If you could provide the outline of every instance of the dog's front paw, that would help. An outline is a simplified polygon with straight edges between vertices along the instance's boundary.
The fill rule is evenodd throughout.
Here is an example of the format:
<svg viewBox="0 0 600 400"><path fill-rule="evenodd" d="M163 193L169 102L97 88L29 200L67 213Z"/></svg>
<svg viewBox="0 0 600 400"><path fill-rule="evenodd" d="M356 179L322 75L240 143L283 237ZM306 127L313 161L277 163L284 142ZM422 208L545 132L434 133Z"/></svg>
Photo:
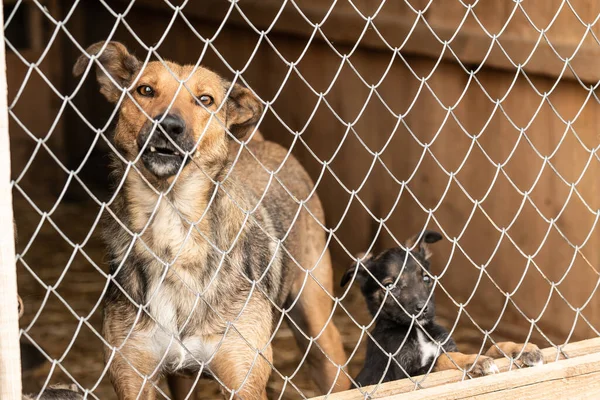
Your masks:
<svg viewBox="0 0 600 400"><path fill-rule="evenodd" d="M491 357L483 356L478 356L480 357L473 356L474 358L473 362L466 365L465 369L468 374L472 377L476 377L494 374L499 372L498 368Z"/></svg>
<svg viewBox="0 0 600 400"><path fill-rule="evenodd" d="M529 343L525 344L521 344L510 342L500 342L490 348L486 355L494 357L495 356L499 358L508 356L517 362L519 366L528 367L543 365L543 355L539 348L535 344Z"/></svg>
<svg viewBox="0 0 600 400"><path fill-rule="evenodd" d="M537 346L533 344L527 344L521 355L519 359L523 365L529 367L538 366L543 364L543 354Z"/></svg>

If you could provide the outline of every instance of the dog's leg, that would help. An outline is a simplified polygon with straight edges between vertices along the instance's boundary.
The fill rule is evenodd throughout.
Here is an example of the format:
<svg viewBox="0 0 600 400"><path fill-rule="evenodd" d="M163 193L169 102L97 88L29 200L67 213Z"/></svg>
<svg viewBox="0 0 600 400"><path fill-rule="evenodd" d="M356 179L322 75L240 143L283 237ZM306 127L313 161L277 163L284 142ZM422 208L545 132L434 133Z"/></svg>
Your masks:
<svg viewBox="0 0 600 400"><path fill-rule="evenodd" d="M312 271L314 278L309 276L304 284L305 274L299 271L292 287L288 302L289 305L299 296L299 300L290 311L289 316L302 331L304 335L298 331L292 323L288 323L293 331L301 351L305 352L309 343L305 336L317 339L320 349L313 343L306 359L308 363L312 378L323 393L343 391L350 388L350 381L343 371L339 369L339 365L344 365L347 360L340 334L330 317L333 306L333 300L328 296L333 295L333 281L331 261L329 251L326 250L317 268ZM324 236L319 231L320 241L316 238L305 247L303 257L298 257L303 267L310 269L316 265L325 246ZM315 279L324 287L328 294L317 283Z"/></svg>
<svg viewBox="0 0 600 400"><path fill-rule="evenodd" d="M116 353L112 360L108 370L110 378L119 400L134 400L139 399L150 400L154 400L156 394L151 382L156 382L156 377L151 375L158 361L138 348L137 350L125 351L121 350L121 354ZM129 364L129 363L134 364L135 370ZM143 377L148 377L145 382Z"/></svg>
<svg viewBox="0 0 600 400"><path fill-rule="evenodd" d="M104 348L105 363L110 363L108 367L108 373L119 400L132 400L137 399L154 400L156 394L152 383L156 381L158 377L156 371L160 358L151 352L148 342L148 335L135 331L129 334L130 328L124 321L134 321L136 316L132 316L117 305L108 305L105 309L105 316L103 330L103 334L107 342L120 349L114 353L108 346Z"/></svg>
<svg viewBox="0 0 600 400"><path fill-rule="evenodd" d="M433 371L440 371L459 368L462 370L466 370L469 375L474 376L480 376L493 374L499 372L498 368L495 364L492 358L483 355L465 354L458 352L447 352L439 356L434 366Z"/></svg>
<svg viewBox="0 0 600 400"><path fill-rule="evenodd" d="M272 317L270 311L270 304L266 301L254 301L254 296L261 296L255 293L252 300L253 304L247 304L246 309L225 334L213 359L208 366L210 371L227 389L223 388L224 397L247 400L267 400L266 386L271 372L271 367L273 359L272 348L269 341L272 330ZM235 391L235 396L231 397L231 391Z"/></svg>
<svg viewBox="0 0 600 400"><path fill-rule="evenodd" d="M537 346L531 343L523 344L519 344L512 342L500 342L492 345L486 353L486 356L494 358L501 358L507 356L514 358L520 356L519 360L526 366L535 366L543 364L543 355Z"/></svg>

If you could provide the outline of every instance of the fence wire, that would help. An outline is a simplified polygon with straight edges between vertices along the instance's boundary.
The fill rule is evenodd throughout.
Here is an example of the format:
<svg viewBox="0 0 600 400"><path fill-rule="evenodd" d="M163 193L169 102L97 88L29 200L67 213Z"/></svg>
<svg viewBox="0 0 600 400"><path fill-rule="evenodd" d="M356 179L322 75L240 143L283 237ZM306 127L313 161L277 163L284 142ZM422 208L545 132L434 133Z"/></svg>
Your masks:
<svg viewBox="0 0 600 400"><path fill-rule="evenodd" d="M269 386L269 394L275 398L308 398L320 393L306 387L303 376L314 366L305 366L309 352L316 348L328 362L335 364L339 375L353 382L358 371L356 365L362 364L365 343L370 340L386 354L387 350L379 345L372 334L372 329L380 318L385 299L391 298L404 310L402 305L381 282L385 298L378 310L365 320L366 311L360 311L353 299L358 297L358 281L355 273L347 288L332 293L327 283L321 282L315 271L324 258L328 258L327 247L338 246L344 255L360 268L366 267L365 259L357 255L356 249L348 247L344 240L344 224L352 217L351 205L358 205L370 218L373 232L367 245L360 250L365 253L378 252L381 238L386 235L392 239L388 242L405 249L404 237L396 237L397 223L393 218L393 213L402 213L402 205L410 201L427 216L421 228L438 227L450 247L447 262L435 269L436 273L429 273L438 296L445 296L456 310L455 319L446 323L451 336L459 335L464 324L469 324L480 334L479 355L484 355L484 346L497 343L496 331L503 323L506 310L512 307L528 324L524 337L519 336L526 344L534 337L543 338L549 346L554 347L558 358L566 344L570 342L578 324L583 324L596 336L600 336L593 318L586 314L586 309L594 297L600 282L596 259L592 259L582 251L593 236L600 212L596 201L590 201L579 187L585 174L598 160L599 140L592 143L579 135L574 126L587 105L600 102L596 93L598 83L589 84L589 79L581 79L572 63L578 53L591 42L600 45L595 29L600 14L590 21L571 1L563 0L557 3L555 14L548 24L540 27L525 0L507 1L504 6L511 11L499 30L490 30L480 19L477 12L484 7L480 1L457 1L454 7L461 18L453 33L447 37L439 35L427 16L436 1L416 2L404 1L410 26L405 39L398 45L391 44L383 31L378 28L378 22L391 2L383 0L367 14L361 4L352 0L310 3L291 0L277 2L278 10L266 29L261 25L257 26L246 13L243 1L228 1L226 14L212 35L203 35L188 10L192 7L189 0L176 4L167 0L163 1L163 17L170 21L158 41L150 43L134 29L128 20L138 2L132 0L117 11L112 2L99 0L97 4L115 20L99 53L105 51L109 41L116 40L118 30L128 32L135 45L145 50L138 55L143 72L152 60L159 60L177 84L175 94L161 119L155 120L136 99L133 92L139 83L139 76L124 88L113 77L96 55L86 52L90 43L81 43L71 31L78 12L90 4L80 1L60 3L64 10L60 19L48 7L55 6L56 2L31 1L17 0L5 19L5 33L19 23L16 19L26 6L32 7L34 12L41 14L48 33L40 50L33 60L21 50L9 37L5 38L6 49L13 55L25 72L20 81L8 81L12 88L8 111L13 126L22 131L33 145L32 151L20 170L13 170L12 192L29 211L28 221L36 221L25 241L20 237L17 265L20 280L25 275L41 286L43 294L37 309L28 308L28 297L21 292L28 315L21 327L21 340L33 346L49 366L36 376L40 393L57 383L75 384L85 398L101 398L111 391L107 376L110 365L127 345L130 337L145 317L149 318L170 339L160 361L149 375L136 370L136 366L127 359L128 366L135 370L142 380L153 387L159 397L172 398L163 381L153 379L160 371L173 349L184 352L200 373L195 374L192 384L202 392L201 372L208 373L216 351L205 359L199 358L190 345L183 340L181 334L196 314L210 310L226 328L213 348L218 349L229 335L238 334L253 353L251 369L261 363L266 362L271 370L271 379L279 379L282 383L278 386ZM158 189L146 179L139 163L143 153L150 145L150 138L146 141L135 159L128 159L114 144L111 132L119 116L119 109L127 100L136 105L137 111L151 121L156 135L161 131L173 147L185 155L185 159L203 169L192 156L204 138L210 125L214 122L227 131L226 121L219 120L219 111L226 106L224 101L214 110L205 108L210 115L205 128L191 151L181 148L160 125L180 94L188 92L198 103L202 103L188 82L202 66L208 52L213 52L233 79L226 96L230 96L235 84L243 84L258 98L264 108L256 127L245 139L239 139L229 131L227 136L240 147L233 159L233 169L216 179L204 170L203 175L212 185L206 209L198 220L191 220L179 207L172 195L185 170L186 162L182 163L168 187ZM250 288L245 304L234 318L222 315L206 295L215 285L224 284L217 279L224 271L240 238L250 226L257 226L275 248L267 262L262 277L255 278L244 276ZM263 278L282 257L286 257L303 278L297 292L302 293L309 284L314 283L325 293L333 305L324 325L316 335L306 332L305 327L291 316L290 312L298 300L284 304L274 299L265 287ZM143 248L162 268L157 286L149 292L145 302L139 303L115 278L129 261L135 248ZM93 80L96 68L102 70L120 90L120 96L109 117L98 127L74 100L84 92L84 82ZM125 336L125 341L117 346L110 343L100 329L98 318L102 304L109 294L111 285L130 301L137 310L134 324ZM129 221L122 220L113 210L116 199L122 194L127 177L132 175L141 178L157 199L142 229L133 229ZM229 247L223 248L213 241L200 227L210 208L219 196L224 196L236 206L243 216L242 228L237 232ZM182 286L195 300L189 314L175 332L152 313L151 302L158 301L169 275L178 279ZM307 213L319 226L326 238L326 249L317 249L320 253L315 265L303 265L284 244L301 213ZM106 198L100 197L81 175L93 156L94 148L104 146L125 167L114 192ZM218 256L207 285L201 290L190 284L186 274L173 267L197 234L206 242ZM266 187L254 205L235 197L228 188L231 173L239 159L245 153L249 154L268 175ZM66 91L42 66L52 52L52 47L65 38L68 44L76 48L78 55L85 55L89 61L81 77L64 76L65 80L77 79L72 90ZM277 314L268 341L262 346L255 346L236 326L251 300L256 294L265 297ZM184 25L202 45L189 49L197 60L187 78L181 79L161 55L169 34L175 25ZM275 237L261 220L259 208L264 207L265 197L272 187L281 185L297 207L292 223L282 237ZM89 149L85 151L83 159L76 166L68 165L52 143L64 128L63 120L67 112L74 112L76 116L88 129L80 135L93 135ZM151 229L155 216L165 208L172 211L186 229L181 245L167 258L161 255L154 245L143 240L144 234ZM290 144L279 167L274 169L265 164L260 155L254 153L249 143L258 139L258 131L266 118L274 119L286 132ZM36 117L35 112L23 114L16 111L32 82L46 86L52 94L58 112L44 133L36 132L29 127ZM302 122L300 130L290 125L277 107L283 92L291 79L299 79L311 93L315 102L306 121ZM286 71L277 90L269 97L261 96L261 91L253 89L252 84L245 76L253 64L260 61L260 49L267 47L285 67ZM67 177L61 189L54 188L55 198L40 207L35 195L31 195L26 183L35 169L35 161L48 155L51 163L59 168ZM75 185L80 186L94 205L86 209L91 222L82 238L75 241L65 228L64 215L58 210L66 202L67 192ZM236 26L245 25L245 29L254 33L257 39L245 64L239 69L229 62L225 51L216 44L235 14ZM329 83L321 90L311 80L310 74L302 73L299 67L312 46L317 42L324 45L339 58L339 64ZM316 115L324 110L328 111L345 129L329 158L321 156L321 152L312 148L307 132ZM484 264L472 258L464 244L464 235L470 223L479 212L500 236ZM300 148L306 157L319 166L310 170L315 186L305 198L298 198L280 177L281 169L288 165L292 156ZM296 58L291 59L279 48L276 40L278 23L283 13L291 10L299 15L308 28L306 40ZM338 210L342 210L338 222L332 226L324 223L307 204L321 188L329 175L348 197L348 201L337 204ZM77 273L75 263L88 263L94 270L94 281L103 288L94 299L87 299L84 307L75 307L62 291L69 276ZM397 63L403 66L418 84L413 98L407 100L408 106L404 112L398 112L381 93L390 72ZM344 85L344 71L349 71L366 88L367 96L354 119L349 119L340 113L338 106L328 98L336 85ZM295 368L283 370L277 367L268 353L270 346L285 329L284 321L296 329L308 344L305 349L293 354ZM352 140L357 141L370 158L367 169L357 185L350 186L334 167L342 148ZM356 128L368 112L368 105L377 100L395 122L382 145L374 148ZM70 337L64 338L68 343L59 353L46 350L50 345L36 331L50 329L61 331L60 327L41 323L44 312L50 312L58 306L48 306L57 299L60 304L60 314L74 318L76 326ZM123 236L123 254L121 260L109 273L106 265L108 256L92 244L101 230L101 218L107 215L127 234ZM489 281L504 299L502 307L493 311L499 315L491 328L482 325L477 316L467 310L482 280ZM509 290L488 270L501 248L501 244L507 242L515 248L525 265L518 273L519 279L515 287ZM379 50L389 57L388 65L378 81L365 78L353 59L361 50L368 35L375 35L382 45ZM569 193L554 217L547 217L532 195L543 175L549 172L559 179ZM378 169L385 171L387 176L399 189L390 209L384 216L371 209L370 204L362 195ZM348 360L340 364L321 346L318 339L324 335L326 327L345 318L350 322L346 325L359 332L352 340L345 341ZM483 135L490 134L488 127L499 114L509 123L507 129L519 134L507 157L500 163L482 142ZM544 107L549 107L564 126L564 130L554 150L548 154L538 148L531 134L532 126L541 119ZM510 24L517 18L525 19L537 35L533 46L522 60L514 60L502 41ZM496 222L486 204L499 181L507 181L510 187L521 198L516 214L505 223ZM533 252L521 248L522 237L511 232L523 210L531 208L547 225L544 239ZM461 161L454 168L449 168L434 149L449 124L455 124L470 143ZM425 75L415 68L407 47L410 40L418 29L433 37L442 50L434 58L430 72ZM420 148L417 163L406 178L398 177L382 156L399 150L394 145L394 139L405 132L412 144ZM536 256L542 251L547 239L556 233L573 253L561 276L549 276L546 266L536 262ZM479 153L495 169L492 178L482 196L473 196L459 176L464 166ZM431 81L442 64L449 62L458 65L466 75L464 88L454 103L449 104ZM563 13L571 13L584 31L572 54L565 55L547 34ZM328 36L327 23L342 7L344 12L360 19L361 30L354 44L349 46L338 46ZM595 277L593 288L583 303L574 304L560 286L575 267L577 260L584 263ZM432 207L420 198L420 192L414 188L417 174L425 168L429 158L446 178L439 201ZM445 211L441 206L453 187L457 187L471 205L464 226L456 236L439 215ZM537 315L530 315L515 298L527 274L538 273L550 289L547 297L534 300L543 307ZM462 104L470 102L466 93L476 87L492 106L493 110L478 131L473 130L456 111ZM505 102L516 86L523 79L535 94L539 102L529 120L524 122L515 120ZM506 169L517 156L518 146L527 144L533 155L541 164L532 184L525 190ZM585 99L572 118L564 118L550 97L558 92L559 83L568 78L579 85L579 90L587 92ZM550 308L552 298L557 296L575 315L572 321L560 321L560 324L572 324L564 341L556 342L554 333L548 334L540 322L545 314L555 312ZM445 115L430 139L424 140L418 124L408 122L411 115L422 111L416 103L425 96L430 96ZM500 97L488 91L485 80L480 78L494 52L499 50L510 65L505 79L509 84L504 95ZM458 49L461 32L475 27L485 34L490 43L476 66L462 61ZM541 45L550 48L554 60L563 66L546 90L540 90L535 73L527 71ZM584 153L584 167L578 177L565 176L553 161L561 146L573 138ZM465 301L456 298L456 294L445 288L442 280L454 274L457 258L474 268L478 277L470 293L463 293ZM80 333L86 331L96 338L109 352L106 368L85 374L86 354L78 343ZM48 234L43 233L50 228L67 244L71 252L65 265L37 265L27 260L40 260L32 254L41 246L45 246L50 264L53 243L43 243ZM576 201L583 205L582 218L592 223L582 240L574 241L558 221L569 204ZM234 398L239 392L214 374L212 375L227 398ZM60 268L60 271L54 283L45 278L43 268ZM321 19L317 21L304 9L319 5L324 11ZM427 379L433 368L429 368L422 377L411 379L416 390ZM367 399L372 397L382 385L378 384L373 387L359 389ZM391 355L386 370L396 364L400 369L404 367ZM76 373L72 373L65 360L80 365ZM241 381L241 389L249 382L249 372ZM71 215L69 224L78 224L77 215ZM465 368L463 378L467 380L469 371ZM340 326L341 335L345 339L346 331ZM421 325L414 316L412 324ZM513 361L515 356L504 354ZM93 283L82 281L81 286ZM137 398L144 398L141 390ZM444 345L430 337L439 346ZM511 368L520 366L511 362ZM62 376L62 383L55 379ZM15 212L18 224L20 216Z"/></svg>

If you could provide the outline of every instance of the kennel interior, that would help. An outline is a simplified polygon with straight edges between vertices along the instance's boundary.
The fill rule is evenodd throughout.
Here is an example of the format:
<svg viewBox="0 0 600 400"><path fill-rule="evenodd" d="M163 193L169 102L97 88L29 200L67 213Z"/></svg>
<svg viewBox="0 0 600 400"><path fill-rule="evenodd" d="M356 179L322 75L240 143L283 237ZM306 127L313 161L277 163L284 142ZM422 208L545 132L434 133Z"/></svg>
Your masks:
<svg viewBox="0 0 600 400"><path fill-rule="evenodd" d="M427 227L442 232L445 240L435 245L431 268L441 284L436 292L439 323L451 329L455 324L454 337L463 352L480 352L487 334L495 341L533 342L544 349L599 336L600 312L597 291L600 261L598 218L600 214L598 70L600 55L600 4L591 0L463 1L280 0L206 1L21 0L4 2L6 69L13 206L18 235L16 244L18 289L26 310L19 323L21 341L42 351L43 365L23 371L23 392L37 392L50 383L73 382L90 391L91 398L114 399L114 391L103 370L100 303L106 287L107 260L98 222L102 204L110 198L107 174L112 107L100 96L93 73L82 83L71 72L74 62L90 44L107 38L123 42L142 59L150 46L163 58L182 63L201 63L231 80L238 70L245 81L269 106L259 128L264 137L288 147L318 183L317 191L325 208L336 283L359 251L389 249ZM276 370L267 387L272 398L309 398L320 394L312 384L289 329L283 324L274 340ZM365 349L364 329L372 322L356 285L341 300L333 319L342 334L351 377L362 367ZM202 381L202 393L220 399L218 383ZM40 356L29 345L23 359Z"/></svg>

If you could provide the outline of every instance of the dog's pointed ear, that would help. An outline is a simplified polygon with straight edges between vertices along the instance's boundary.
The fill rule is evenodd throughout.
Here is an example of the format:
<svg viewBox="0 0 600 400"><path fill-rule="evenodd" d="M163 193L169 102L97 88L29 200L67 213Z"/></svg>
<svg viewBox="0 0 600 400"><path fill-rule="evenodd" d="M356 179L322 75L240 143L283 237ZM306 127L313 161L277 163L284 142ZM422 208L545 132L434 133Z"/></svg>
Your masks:
<svg viewBox="0 0 600 400"><path fill-rule="evenodd" d="M432 253L428 245L442 240L443 236L438 232L430 230L426 230L419 235L416 235L409 239L405 242L405 246L407 250L411 250L420 253L426 260L431 257Z"/></svg>
<svg viewBox="0 0 600 400"><path fill-rule="evenodd" d="M73 74L78 77L85 71L90 61L89 55L97 55L97 60L111 76L109 77L97 64L96 69L97 80L100 86L100 91L109 101L113 103L117 102L121 95L122 89L128 87L132 80L134 79L142 64L136 57L130 54L125 46L118 42L108 42L104 48L105 42L98 42L87 48L86 53L79 57L73 68ZM118 86L113 83L114 80Z"/></svg>
<svg viewBox="0 0 600 400"><path fill-rule="evenodd" d="M234 84L226 101L226 127L237 139L242 139L253 130L260 118L264 109L263 105L257 97L248 89L239 84Z"/></svg>
<svg viewBox="0 0 600 400"><path fill-rule="evenodd" d="M365 278L366 272L362 266L358 262L354 262L356 263L348 269L344 274L339 285L343 287L351 280L355 273L356 273L357 280L361 280ZM372 253L365 254L367 253L360 253L355 257L358 259L362 259L362 263L366 266L372 258Z"/></svg>

